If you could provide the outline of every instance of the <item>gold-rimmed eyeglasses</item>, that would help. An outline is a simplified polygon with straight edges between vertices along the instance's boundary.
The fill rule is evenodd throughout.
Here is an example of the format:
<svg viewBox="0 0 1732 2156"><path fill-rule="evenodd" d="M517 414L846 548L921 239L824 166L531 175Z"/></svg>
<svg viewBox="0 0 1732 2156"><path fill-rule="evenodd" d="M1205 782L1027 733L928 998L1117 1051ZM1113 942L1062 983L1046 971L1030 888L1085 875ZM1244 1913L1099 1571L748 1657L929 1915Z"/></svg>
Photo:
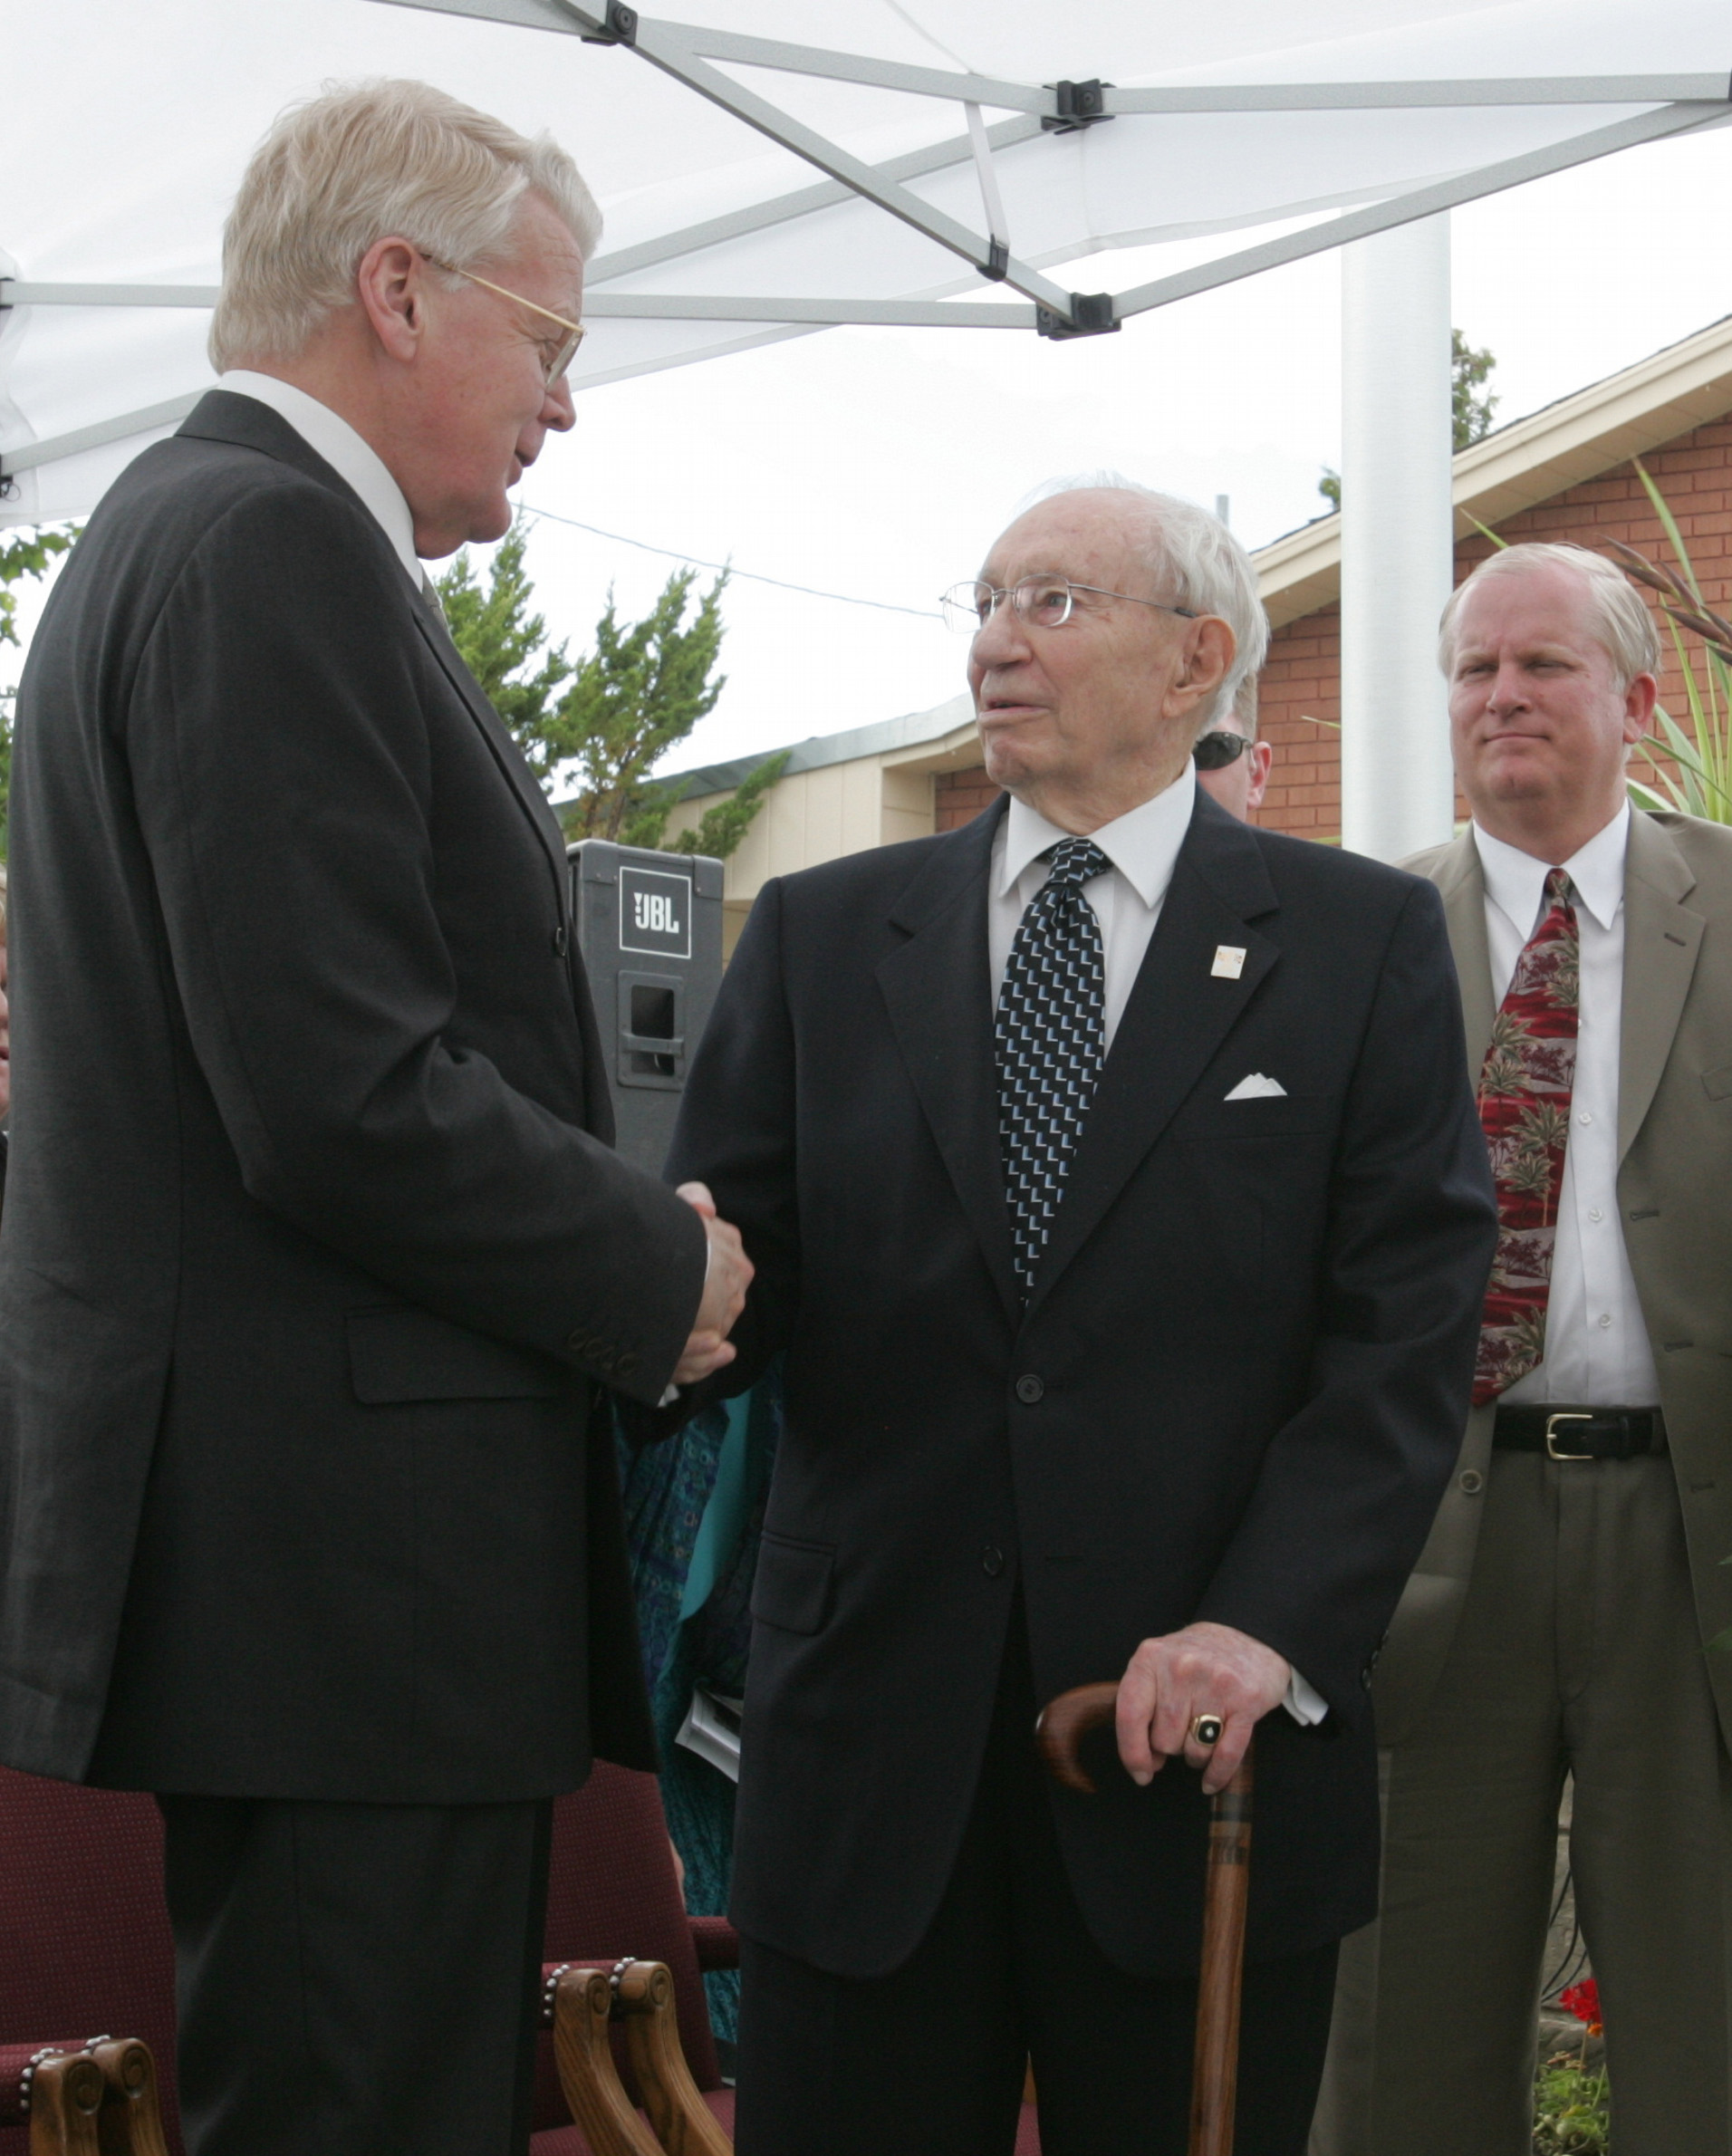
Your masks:
<svg viewBox="0 0 1732 2156"><path fill-rule="evenodd" d="M429 255L426 258L438 268L476 284L555 323L568 333L550 356L544 349L543 366L546 386L551 389L564 376L585 335L586 326L574 322L520 294L495 283L476 274L443 262Z"/></svg>
<svg viewBox="0 0 1732 2156"><path fill-rule="evenodd" d="M1015 587L996 588L978 580L957 583L942 595L940 605L947 625L957 632L974 636L986 624L1001 602L1007 598L1020 619L1039 628L1060 628L1073 618L1074 594L1080 592L1148 606L1189 620L1198 618L1196 611L1082 584L1050 573L1024 578Z"/></svg>

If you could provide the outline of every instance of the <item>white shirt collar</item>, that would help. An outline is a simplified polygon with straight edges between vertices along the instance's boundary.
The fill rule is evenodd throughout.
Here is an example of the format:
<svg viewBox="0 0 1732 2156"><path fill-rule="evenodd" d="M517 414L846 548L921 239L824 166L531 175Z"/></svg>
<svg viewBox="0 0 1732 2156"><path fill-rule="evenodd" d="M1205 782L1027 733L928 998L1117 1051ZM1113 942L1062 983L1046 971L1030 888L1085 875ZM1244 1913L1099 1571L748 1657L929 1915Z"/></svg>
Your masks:
<svg viewBox="0 0 1732 2156"><path fill-rule="evenodd" d="M1180 775L1172 784L1130 812L1088 834L1138 894L1146 907L1153 908L1164 897L1193 813L1196 788L1194 766L1188 761ZM1046 850L1071 836L1020 800L1013 797L1007 813L998 887L1000 893L1007 893L1032 862Z"/></svg>
<svg viewBox="0 0 1732 2156"><path fill-rule="evenodd" d="M1473 831L1487 892L1525 938L1531 933L1538 917L1545 880L1552 865L1566 870L1581 900L1602 929L1610 930L1622 904L1631 809L1627 799L1615 816L1567 861L1553 864L1497 840L1475 822Z"/></svg>
<svg viewBox="0 0 1732 2156"><path fill-rule="evenodd" d="M258 400L278 414L351 486L383 530L418 591L424 589L426 575L415 550L412 515L405 497L384 462L352 426L329 407L293 384L251 370L230 370L220 376L216 388Z"/></svg>

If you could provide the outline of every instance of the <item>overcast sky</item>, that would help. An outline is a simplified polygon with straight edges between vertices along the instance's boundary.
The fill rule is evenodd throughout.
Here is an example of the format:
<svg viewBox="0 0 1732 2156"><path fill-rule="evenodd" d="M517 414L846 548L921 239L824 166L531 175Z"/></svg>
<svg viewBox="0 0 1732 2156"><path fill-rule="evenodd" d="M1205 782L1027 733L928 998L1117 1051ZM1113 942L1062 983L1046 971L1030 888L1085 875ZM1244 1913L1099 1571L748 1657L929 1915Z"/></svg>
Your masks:
<svg viewBox="0 0 1732 2156"><path fill-rule="evenodd" d="M899 608L930 611L946 584L971 574L1021 495L1049 475L1107 466L1208 504L1228 495L1234 529L1254 549L1321 512L1319 469L1340 461L1339 271L1332 254L1138 318L1115 336L1062 344L1002 332L838 330L591 391L579 399L577 429L550 447L520 491L525 507L548 513L532 533L527 561L551 628L582 650L611 586L628 614L646 610L674 563L551 521L564 517L680 555ZM1497 356L1498 422L1525 415L1732 312L1732 129L1627 152L1454 213L1454 322ZM784 592L740 577L726 595L723 698L669 767L686 767L933 707L961 688L964 647L935 620ZM1117 255L1051 276L1063 286L1123 288L1156 273L1154 258ZM16 653L0 647L0 683L14 679Z"/></svg>

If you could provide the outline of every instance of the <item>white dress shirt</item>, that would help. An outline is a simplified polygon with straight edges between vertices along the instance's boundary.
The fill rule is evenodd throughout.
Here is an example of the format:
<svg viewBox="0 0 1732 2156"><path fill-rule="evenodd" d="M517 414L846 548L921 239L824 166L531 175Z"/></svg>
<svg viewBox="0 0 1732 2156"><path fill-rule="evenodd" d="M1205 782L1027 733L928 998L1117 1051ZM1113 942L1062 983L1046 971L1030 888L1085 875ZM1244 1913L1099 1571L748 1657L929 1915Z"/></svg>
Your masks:
<svg viewBox="0 0 1732 2156"><path fill-rule="evenodd" d="M1099 921L1104 955L1105 1046L1110 1049L1161 909L1195 806L1195 771L1188 760L1179 778L1151 799L1088 835L1113 864L1110 871L1082 885L1083 894ZM1051 865L1039 856L1071 835L1014 797L995 839L989 877L988 936L995 1008L1015 938L1026 907L1048 879Z"/></svg>
<svg viewBox="0 0 1732 2156"><path fill-rule="evenodd" d="M1188 761L1180 777L1163 792L1088 835L1112 864L1110 871L1082 886L1100 927L1103 947L1105 1046L1109 1051L1155 929L1195 807L1195 768ZM989 871L988 916L989 958L996 1009L1014 939L1025 911L1052 872L1042 853L1071 836L1014 796L995 838ZM1303 1726L1319 1723L1329 1711L1323 1698L1292 1667L1284 1705Z"/></svg>
<svg viewBox="0 0 1732 2156"><path fill-rule="evenodd" d="M386 465L355 428L327 406L293 385L268 375L248 370L230 370L219 377L216 388L257 400L277 413L352 488L384 532L418 592L427 589L427 578L415 550L412 516L408 503Z"/></svg>
<svg viewBox="0 0 1732 2156"><path fill-rule="evenodd" d="M1580 947L1579 1028L1569 1134L1560 1198L1543 1362L1501 1395L1512 1404L1558 1401L1601 1407L1643 1407L1660 1401L1657 1372L1621 1232L1617 1190L1620 1052L1624 946L1624 881L1631 810L1626 802L1615 817L1569 861L1555 865L1506 844L1475 824L1474 835L1482 867L1494 1000L1501 1006L1522 949L1543 917L1544 881L1552 865L1563 866L1575 885Z"/></svg>

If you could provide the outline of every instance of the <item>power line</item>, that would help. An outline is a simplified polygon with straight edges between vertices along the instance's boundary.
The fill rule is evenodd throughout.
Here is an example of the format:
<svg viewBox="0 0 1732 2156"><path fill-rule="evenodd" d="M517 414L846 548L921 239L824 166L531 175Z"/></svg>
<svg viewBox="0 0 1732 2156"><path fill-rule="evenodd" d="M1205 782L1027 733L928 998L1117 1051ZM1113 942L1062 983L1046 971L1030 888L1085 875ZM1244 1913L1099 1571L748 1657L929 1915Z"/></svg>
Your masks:
<svg viewBox="0 0 1732 2156"><path fill-rule="evenodd" d="M535 518L554 522L610 541L698 567L765 584L805 596L907 614L921 619L943 620L938 612L824 591L742 570L730 563L718 563L594 527L578 520L538 509L525 503L522 506L523 513Z"/></svg>

